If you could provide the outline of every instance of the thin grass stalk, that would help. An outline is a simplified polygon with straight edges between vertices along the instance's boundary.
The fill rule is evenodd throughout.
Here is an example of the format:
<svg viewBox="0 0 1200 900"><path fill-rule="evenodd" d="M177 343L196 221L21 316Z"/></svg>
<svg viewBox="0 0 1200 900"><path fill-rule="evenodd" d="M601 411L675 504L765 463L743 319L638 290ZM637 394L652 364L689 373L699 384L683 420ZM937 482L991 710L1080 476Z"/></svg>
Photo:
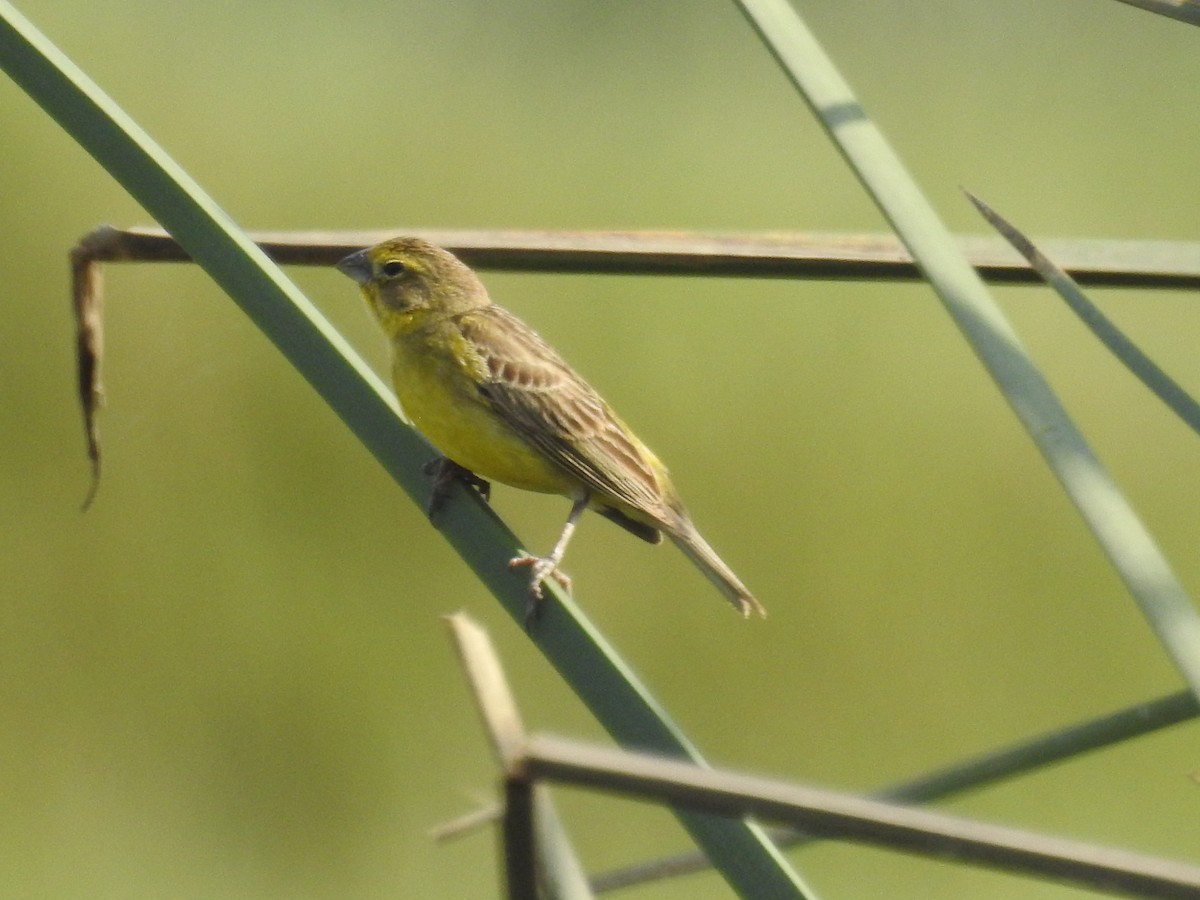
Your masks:
<svg viewBox="0 0 1200 900"><path fill-rule="evenodd" d="M499 658L484 628L464 613L456 613L445 617L466 676L471 693L497 760L506 775L515 776L526 735L516 701ZM534 785L532 801L534 848L539 878L546 900L590 900L593 896L585 873L558 816L546 785Z"/></svg>
<svg viewBox="0 0 1200 900"><path fill-rule="evenodd" d="M1200 704L1189 691L1179 692L1121 709L1100 717L1073 724L871 792L870 797L891 802L928 803L980 789L1196 718L1200 713ZM692 852L650 860L598 874L592 878L592 887L598 894L711 868L711 863L701 854ZM811 836L774 828L770 833L780 846L791 848L816 840Z"/></svg>
<svg viewBox="0 0 1200 900"><path fill-rule="evenodd" d="M701 769L683 762L534 734L526 744L521 770L529 777L734 815L754 815L766 821L785 822L809 833L1039 877L1141 897L1196 899L1200 894L1200 866L964 818L727 770Z"/></svg>
<svg viewBox="0 0 1200 900"><path fill-rule="evenodd" d="M538 893L534 819L534 783L526 778L508 777L504 781L505 810L501 832L504 864L504 878L510 900L539 900Z"/></svg>
<svg viewBox="0 0 1200 900"><path fill-rule="evenodd" d="M400 226L384 230L341 232L253 232L248 235L278 264L329 266L355 250L401 235L415 235L452 251L476 270L584 274L689 275L712 277L925 280L906 248L893 234L851 233L716 233L637 231L552 231L505 229L434 229ZM1041 243L1079 283L1086 285L1178 289L1200 289L1200 242L1086 239L1050 240ZM160 229L101 226L81 239L77 253L93 262L181 262L190 259L169 234ZM1038 284L1040 278L1005 242L995 238L959 235L955 237L972 266L989 282Z"/></svg>
<svg viewBox="0 0 1200 900"><path fill-rule="evenodd" d="M921 267L952 318L1003 393L1138 604L1155 633L1194 694L1200 698L1200 617L1162 552L1103 465L1099 461L1004 316L880 131L875 127L828 56L786 0L738 0L741 8L837 145L855 173Z"/></svg>

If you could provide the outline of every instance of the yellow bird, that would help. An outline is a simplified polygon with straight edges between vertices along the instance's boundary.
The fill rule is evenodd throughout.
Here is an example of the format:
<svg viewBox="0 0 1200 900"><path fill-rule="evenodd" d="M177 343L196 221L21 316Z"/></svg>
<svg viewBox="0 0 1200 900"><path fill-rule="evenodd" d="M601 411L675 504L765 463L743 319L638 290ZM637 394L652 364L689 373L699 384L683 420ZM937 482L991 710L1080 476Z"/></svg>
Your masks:
<svg viewBox="0 0 1200 900"><path fill-rule="evenodd" d="M560 537L548 557L518 556L509 566L531 568L531 615L535 612L545 579L553 578L569 590L570 581L557 569L583 510L590 507L642 539L658 544L664 531L745 617L764 608L696 530L660 461L614 413L607 403L531 328L492 301L477 275L450 252L417 238L400 237L350 255L337 264L338 269L358 283L368 304L391 343L393 384L406 415L449 462L438 465L431 510L435 509L448 478L461 477L487 493L486 478L527 490L565 495L574 502Z"/></svg>

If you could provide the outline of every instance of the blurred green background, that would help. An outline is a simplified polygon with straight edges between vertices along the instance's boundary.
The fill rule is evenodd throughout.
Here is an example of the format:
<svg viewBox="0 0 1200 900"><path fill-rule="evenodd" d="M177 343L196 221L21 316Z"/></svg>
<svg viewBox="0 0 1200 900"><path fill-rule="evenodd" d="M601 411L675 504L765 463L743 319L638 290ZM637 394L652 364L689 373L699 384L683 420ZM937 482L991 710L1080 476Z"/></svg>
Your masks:
<svg viewBox="0 0 1200 900"><path fill-rule="evenodd" d="M188 265L107 267L106 476L94 508L80 515L88 475L75 396L66 250L96 223L149 224L146 215L12 83L0 79L0 280L8 314L0 327L0 510L8 524L0 541L0 895L28 897L468 897L498 893L495 841L486 832L434 846L426 829L495 798L496 772L438 616L463 608L490 627L533 727L603 741L601 731L365 450L208 278ZM830 786L866 790L1049 728L1178 689L1179 679L1016 421L927 288L909 285L489 274L492 295L532 323L597 385L668 463L700 527L771 610L769 621L742 623L674 548L650 548L596 517L586 517L567 560L578 599L713 762ZM607 2L182 4L25 0L18 5L248 229L468 227L882 230L882 221L733 5ZM984 232L958 190L967 185L1035 236L1197 239L1199 31L1119 4L1077 1L812 3L798 6L953 229ZM1200 500L1200 446L1041 288L995 291L1029 346L1190 587L1200 586L1194 527ZM1187 725L946 805L983 818L1198 861L1197 726ZM855 847L822 844L792 855L822 897L1083 897L1080 891ZM560 791L564 815L590 870L689 846L673 819L655 808ZM1184 293L1107 290L1092 295L1182 383L1200 390L1200 308ZM381 371L385 349L349 283L332 270L291 270L299 285ZM493 503L532 547L549 547L566 513L566 501L498 489ZM629 891L627 897L728 897L717 876Z"/></svg>

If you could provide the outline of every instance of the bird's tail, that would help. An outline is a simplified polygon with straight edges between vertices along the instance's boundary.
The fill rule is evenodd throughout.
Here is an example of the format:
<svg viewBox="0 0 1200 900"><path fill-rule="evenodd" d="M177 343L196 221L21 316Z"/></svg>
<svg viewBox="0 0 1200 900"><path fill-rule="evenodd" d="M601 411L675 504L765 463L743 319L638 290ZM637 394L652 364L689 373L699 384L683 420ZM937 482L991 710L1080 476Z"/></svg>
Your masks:
<svg viewBox="0 0 1200 900"><path fill-rule="evenodd" d="M749 617L753 611L765 617L765 609L704 539L685 515L678 526L666 530L672 540L739 611L745 617Z"/></svg>

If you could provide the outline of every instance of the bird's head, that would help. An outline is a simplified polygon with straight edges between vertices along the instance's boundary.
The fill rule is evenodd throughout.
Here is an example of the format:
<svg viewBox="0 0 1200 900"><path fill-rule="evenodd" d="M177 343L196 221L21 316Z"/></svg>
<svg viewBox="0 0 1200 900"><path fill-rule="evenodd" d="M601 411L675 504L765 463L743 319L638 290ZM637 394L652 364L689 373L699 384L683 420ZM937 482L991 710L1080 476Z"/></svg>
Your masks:
<svg viewBox="0 0 1200 900"><path fill-rule="evenodd" d="M395 336L431 316L457 314L488 305L490 301L484 287L473 271L449 252L419 238L399 237L352 254L337 263L338 269L359 284L371 310L389 336Z"/></svg>

